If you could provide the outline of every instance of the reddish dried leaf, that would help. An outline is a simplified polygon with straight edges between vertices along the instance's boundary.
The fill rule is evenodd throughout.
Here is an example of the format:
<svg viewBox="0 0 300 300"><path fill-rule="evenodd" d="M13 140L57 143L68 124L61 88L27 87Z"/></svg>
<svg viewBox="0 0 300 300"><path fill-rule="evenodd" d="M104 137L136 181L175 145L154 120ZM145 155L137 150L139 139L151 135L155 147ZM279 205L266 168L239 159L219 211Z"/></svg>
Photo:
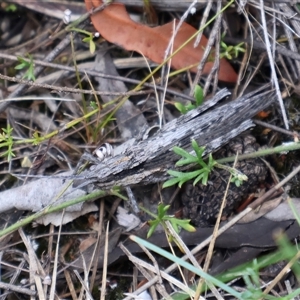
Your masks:
<svg viewBox="0 0 300 300"><path fill-rule="evenodd" d="M267 118L270 114L272 112L268 111L262 111L258 113L257 116L258 117L262 119L263 119Z"/></svg>
<svg viewBox="0 0 300 300"><path fill-rule="evenodd" d="M119 3L113 3L103 10L92 15L91 19L97 31L108 41L118 45L130 51L135 51L141 53L146 57L157 63L162 63L164 58L164 54L172 35L173 25L173 21L162 26L158 26L153 28L132 21L127 12L124 5ZM180 69L198 63L203 55L203 50L207 43L207 38L203 35L201 41L197 48L193 48L194 40L190 42L177 54L172 59L171 64L173 68ZM219 80L227 82L236 82L237 78L237 74L226 59L221 59L220 63ZM196 32L196 29L184 22L175 38L173 49L176 50L190 37ZM102 0L85 0L87 9L90 10L103 4ZM213 65L213 62L207 62L204 69L204 74L208 74ZM197 66L190 69L193 72L197 72Z"/></svg>

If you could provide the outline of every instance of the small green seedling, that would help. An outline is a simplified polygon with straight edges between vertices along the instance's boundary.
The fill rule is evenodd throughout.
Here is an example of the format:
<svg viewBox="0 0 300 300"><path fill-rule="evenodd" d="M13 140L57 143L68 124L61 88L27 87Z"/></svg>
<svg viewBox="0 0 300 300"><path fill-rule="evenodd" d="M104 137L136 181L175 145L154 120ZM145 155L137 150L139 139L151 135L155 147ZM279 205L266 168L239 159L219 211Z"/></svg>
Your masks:
<svg viewBox="0 0 300 300"><path fill-rule="evenodd" d="M35 131L33 134L33 139L34 137L32 144L35 146L39 145L44 139L45 138L41 137L38 131Z"/></svg>
<svg viewBox="0 0 300 300"><path fill-rule="evenodd" d="M155 219L148 222L150 226L147 236L147 238L151 237L158 225L162 225L164 229L168 232L165 222L168 221L170 222L176 233L179 233L181 228L187 231L191 232L195 232L196 229L190 223L189 225L190 221L189 219L179 219L173 216L169 215L167 215L167 210L169 209L170 205L166 205L162 203L160 203L157 208L157 215L154 214L142 207L140 208L143 210L154 218Z"/></svg>
<svg viewBox="0 0 300 300"><path fill-rule="evenodd" d="M248 180L248 177L247 176L236 169L232 168L229 169L232 169L228 171L232 174L231 182L235 184L238 188L239 187L241 186L243 182Z"/></svg>
<svg viewBox="0 0 300 300"><path fill-rule="evenodd" d="M8 12L16 12L17 10L17 6L14 4L9 4L5 7L5 11Z"/></svg>
<svg viewBox="0 0 300 300"><path fill-rule="evenodd" d="M213 159L212 154L209 154L207 162L203 161L203 154L205 150L205 147L200 147L195 140L192 140L192 147L196 154L195 156L191 154L185 150L179 147L174 147L173 150L174 152L182 157L175 165L176 166L192 165L197 164L200 168L196 170L188 172L184 172L171 170L167 171L169 175L174 176L163 184L163 188L172 186L176 184L180 187L186 182L190 180L194 179L193 185L196 185L200 180L203 185L207 185L209 175L212 171L214 167L217 167L226 170L232 174L231 182L235 183L239 187L242 183L244 181L248 179L247 176L242 173L236 169L228 166L220 164L215 160Z"/></svg>
<svg viewBox="0 0 300 300"><path fill-rule="evenodd" d="M76 32L81 33L87 36L82 40L82 41L89 44L90 53L92 54L94 53L96 49L96 45L93 39L94 39L94 37L93 33L77 28L73 27L70 29Z"/></svg>
<svg viewBox="0 0 300 300"><path fill-rule="evenodd" d="M89 47L91 55L92 53L93 55L96 49L96 45L93 39L93 35L83 38L83 40L82 41L86 43L89 43Z"/></svg>
<svg viewBox="0 0 300 300"><path fill-rule="evenodd" d="M0 155L7 158L8 162L10 162L13 156L14 158L15 156L15 154L14 154L12 149L13 145L13 140L12 133L13 129L8 123L7 128L2 128L3 133L0 133L0 148L5 147L9 148L5 151L5 152Z"/></svg>
<svg viewBox="0 0 300 300"><path fill-rule="evenodd" d="M175 102L175 104L174 104L178 111L179 110L182 114L186 114L189 111L194 109L202 105L204 99L203 88L196 84L194 92L195 104L192 104L191 102L186 105L183 105L183 104L179 102Z"/></svg>
<svg viewBox="0 0 300 300"><path fill-rule="evenodd" d="M98 108L98 106L96 102L95 101L91 101L90 103L90 107L94 110Z"/></svg>
<svg viewBox="0 0 300 300"><path fill-rule="evenodd" d="M34 73L34 64L32 56L29 53L27 56L30 61L28 61L23 58L19 56L17 56L17 58L20 63L15 68L16 70L20 70L27 69L23 77L23 79L26 79L34 81L36 80Z"/></svg>
<svg viewBox="0 0 300 300"><path fill-rule="evenodd" d="M234 46L232 45L228 46L223 40L225 36L225 33L222 34L221 45L221 49L220 58L224 58L224 57L229 60L231 60L238 57L239 53L243 53L245 52L245 48L243 47L244 43L245 42L242 42Z"/></svg>
<svg viewBox="0 0 300 300"><path fill-rule="evenodd" d="M178 184L180 188L186 181L194 179L194 185L201 180L201 183L205 185L207 184L208 178L209 175L216 163L211 154L209 155L208 162L204 161L202 156L205 150L205 147L200 147L195 140L192 140L192 146L197 156L191 154L183 149L179 147L174 147L172 150L183 158L176 162L176 166L181 166L191 164L198 164L201 168L197 170L189 172L184 172L169 170L168 174L174 177L167 181L163 184L163 188L168 187L173 185Z"/></svg>

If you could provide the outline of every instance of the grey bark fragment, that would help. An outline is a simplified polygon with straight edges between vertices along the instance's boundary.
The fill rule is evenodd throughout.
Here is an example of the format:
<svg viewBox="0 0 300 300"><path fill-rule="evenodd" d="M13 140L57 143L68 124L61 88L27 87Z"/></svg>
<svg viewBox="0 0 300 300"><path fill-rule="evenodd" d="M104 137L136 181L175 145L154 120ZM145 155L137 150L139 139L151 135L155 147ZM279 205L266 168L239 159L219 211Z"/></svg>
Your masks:
<svg viewBox="0 0 300 300"><path fill-rule="evenodd" d="M142 141L137 141L128 148L123 153L110 158L99 164L92 166L90 169L83 172L74 183L74 186L82 186L93 183L93 188L109 189L116 185L121 186L128 186L140 184L149 184L162 181L168 178L167 170L174 169L175 162L180 158L171 150L175 146L179 146L191 152L191 140L195 139L200 146L206 146L206 153L212 152L226 144L229 140L235 137L252 126L251 118L260 111L271 105L274 99L274 92L251 93L241 98L211 110L208 109L229 94L228 90L224 89L215 95L212 101L174 120L167 124L158 132L152 137Z"/></svg>

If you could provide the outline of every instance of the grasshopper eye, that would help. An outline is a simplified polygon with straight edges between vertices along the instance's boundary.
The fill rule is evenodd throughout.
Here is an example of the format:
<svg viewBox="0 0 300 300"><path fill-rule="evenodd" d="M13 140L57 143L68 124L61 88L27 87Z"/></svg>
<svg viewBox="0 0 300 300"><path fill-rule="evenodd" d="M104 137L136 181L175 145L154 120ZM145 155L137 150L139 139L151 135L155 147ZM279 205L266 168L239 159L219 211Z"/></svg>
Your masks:
<svg viewBox="0 0 300 300"><path fill-rule="evenodd" d="M106 157L113 156L113 148L109 143L105 143L94 151L93 154L96 155L99 161L103 161Z"/></svg>

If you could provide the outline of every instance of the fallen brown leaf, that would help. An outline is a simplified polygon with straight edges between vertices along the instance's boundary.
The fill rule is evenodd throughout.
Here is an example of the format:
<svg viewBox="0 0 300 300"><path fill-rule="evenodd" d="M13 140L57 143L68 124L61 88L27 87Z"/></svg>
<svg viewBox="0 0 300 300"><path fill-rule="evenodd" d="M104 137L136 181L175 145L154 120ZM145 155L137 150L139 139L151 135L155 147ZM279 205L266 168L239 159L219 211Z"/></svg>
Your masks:
<svg viewBox="0 0 300 300"><path fill-rule="evenodd" d="M172 32L174 25L173 21L162 26L158 26L153 28L134 22L130 17L127 12L124 5L119 3L114 3L102 10L92 15L91 19L97 31L108 41L118 45L130 51L135 51L142 54L146 57L157 63L162 63L164 59L164 54L167 47L172 36ZM207 38L203 36L198 46L194 49L194 39L187 44L183 49L172 58L171 64L174 69L181 69L199 63L203 55L204 49L207 43ZM228 82L236 82L237 78L237 74L226 59L220 59L220 68L218 77L221 81ZM173 51L177 49L189 38L197 31L194 27L184 22L174 40ZM85 0L86 6L88 10L95 8L103 4L102 0ZM206 63L204 70L204 74L208 74L214 64L211 61ZM197 67L195 66L190 69L193 72L197 72Z"/></svg>

